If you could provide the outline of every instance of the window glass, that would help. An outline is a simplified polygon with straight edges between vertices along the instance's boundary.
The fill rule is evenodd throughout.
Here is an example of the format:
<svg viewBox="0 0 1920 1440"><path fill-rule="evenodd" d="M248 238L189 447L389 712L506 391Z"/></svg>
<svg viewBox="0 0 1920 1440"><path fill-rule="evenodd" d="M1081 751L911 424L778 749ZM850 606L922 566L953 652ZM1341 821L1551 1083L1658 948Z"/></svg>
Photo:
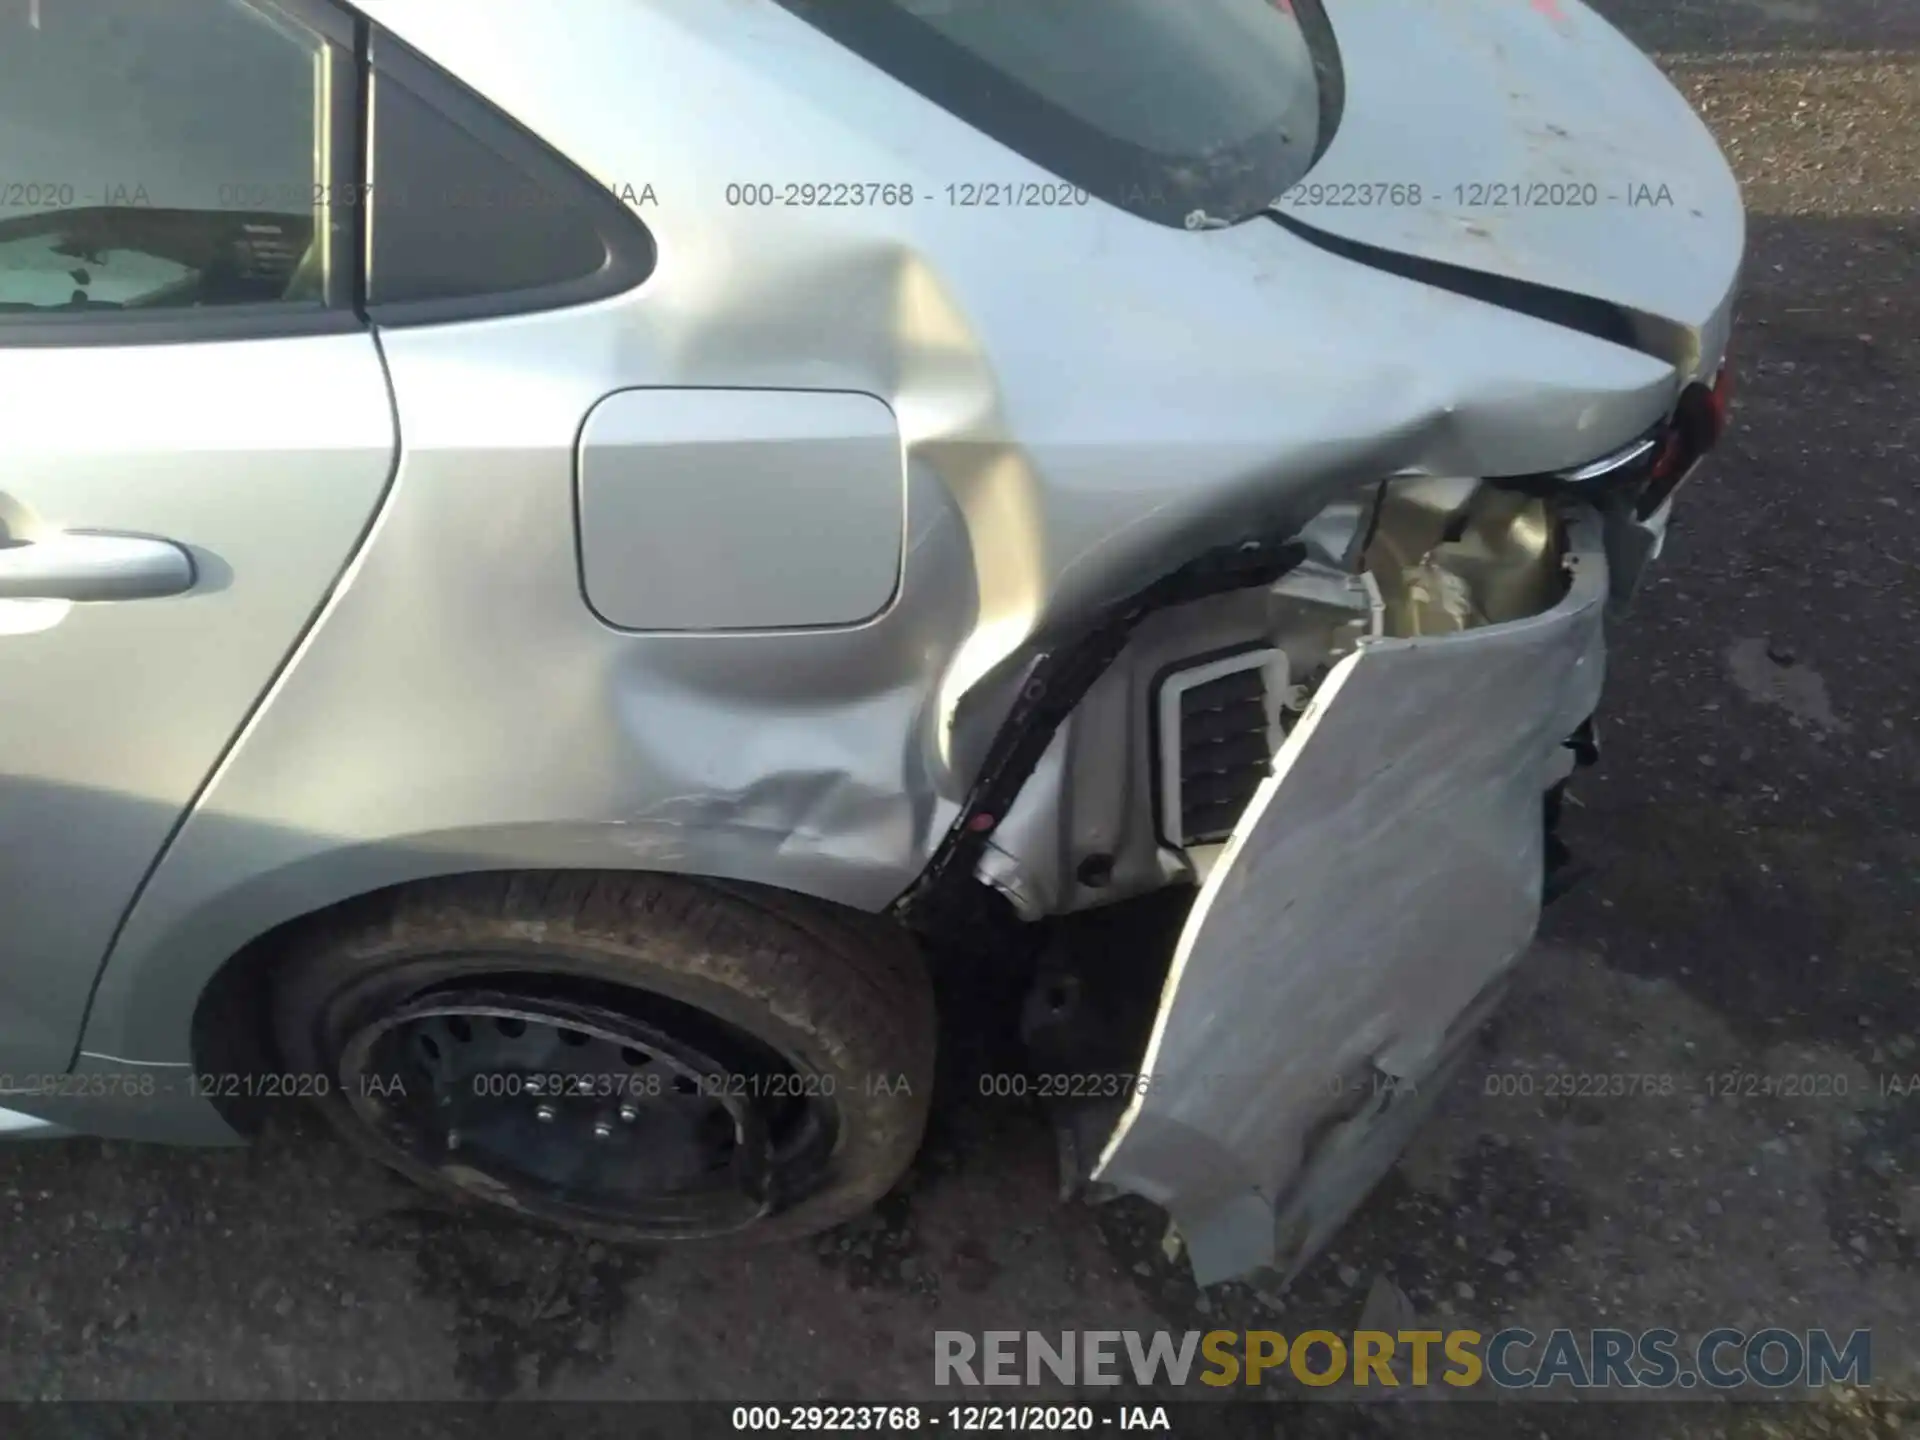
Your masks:
<svg viewBox="0 0 1920 1440"><path fill-rule="evenodd" d="M485 300L510 309L519 295L592 281L609 267L609 244L599 224L610 202L600 188L468 94L436 75L427 81L459 115L421 98L403 81L380 69L375 72L370 186L371 232L366 299L375 318L392 323L384 307ZM409 65L418 79L429 72Z"/></svg>
<svg viewBox="0 0 1920 1440"><path fill-rule="evenodd" d="M1322 139L1321 66L1332 58L1318 53L1295 10L1316 0L779 0L790 10L950 111L1072 184L1123 208L1174 225L1196 211L1221 221L1242 218L1274 201L1307 171ZM955 176L960 204L969 188L1004 177Z"/></svg>
<svg viewBox="0 0 1920 1440"><path fill-rule="evenodd" d="M235 0L0 0L0 314L138 310L323 299L325 278L321 107L325 41L277 15Z"/></svg>

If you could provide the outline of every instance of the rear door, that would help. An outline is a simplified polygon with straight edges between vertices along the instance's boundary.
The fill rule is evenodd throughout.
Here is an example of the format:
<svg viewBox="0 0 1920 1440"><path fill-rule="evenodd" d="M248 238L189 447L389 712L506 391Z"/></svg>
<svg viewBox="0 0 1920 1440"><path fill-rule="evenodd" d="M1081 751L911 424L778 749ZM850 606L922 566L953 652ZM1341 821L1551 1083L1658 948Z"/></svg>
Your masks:
<svg viewBox="0 0 1920 1440"><path fill-rule="evenodd" d="M365 534L394 469L397 435L381 354L356 310L358 70L352 22L320 7L219 0L0 0L0 1053L0 1068L17 1077L67 1068L94 976L130 903L178 823L314 618Z"/></svg>

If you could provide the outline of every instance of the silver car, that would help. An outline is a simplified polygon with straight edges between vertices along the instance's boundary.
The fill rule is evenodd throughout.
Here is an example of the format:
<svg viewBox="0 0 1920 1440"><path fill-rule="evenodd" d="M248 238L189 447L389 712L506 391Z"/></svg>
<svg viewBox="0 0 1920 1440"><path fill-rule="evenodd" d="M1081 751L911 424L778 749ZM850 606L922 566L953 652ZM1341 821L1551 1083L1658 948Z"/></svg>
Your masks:
<svg viewBox="0 0 1920 1440"><path fill-rule="evenodd" d="M1592 753L1608 626L1661 546L1676 490L1725 425L1727 341L1745 238L1740 193L1709 133L1647 58L1576 0L567 0L564 19L523 0L0 0L0 1131L230 1144L276 1106L310 1099L357 1145L425 1186L611 1238L791 1237L847 1218L888 1190L916 1151L936 1070L936 967L945 997L1038 954L1023 1023L1038 1060L998 1090L1057 1100L1070 1186L1166 1206L1202 1280L1301 1265L1390 1163L1528 943L1565 858L1551 828L1567 776ZM1090 911L1159 891L1192 901L1176 938L1143 967L1055 945Z"/></svg>

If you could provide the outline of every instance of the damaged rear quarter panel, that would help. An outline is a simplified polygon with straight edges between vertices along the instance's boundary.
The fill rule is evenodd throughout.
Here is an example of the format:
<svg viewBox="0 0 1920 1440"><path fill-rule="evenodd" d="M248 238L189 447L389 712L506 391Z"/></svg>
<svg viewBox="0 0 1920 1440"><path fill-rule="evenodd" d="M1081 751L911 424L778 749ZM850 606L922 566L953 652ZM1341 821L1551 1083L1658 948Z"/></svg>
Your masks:
<svg viewBox="0 0 1920 1440"><path fill-rule="evenodd" d="M1542 795L1572 764L1563 742L1596 703L1603 678L1606 574L1597 524L1584 517L1571 526L1571 586L1559 604L1538 616L1443 636L1372 640L1337 665L1287 742L1199 896L1180 939L1142 1067L1147 1080L1110 1138L1093 1177L1165 1205L1183 1231L1201 1284L1270 1264L1295 1269L1393 1161L1407 1126L1393 1112L1428 1096L1474 1004L1524 952L1538 920L1543 864Z"/></svg>
<svg viewBox="0 0 1920 1440"><path fill-rule="evenodd" d="M1050 178L764 0L570 0L569 26L531 25L515 0L367 0L366 12L611 187L644 182L658 199L635 213L658 240L659 266L635 291L563 310L382 331L404 453L383 513L323 614L203 792L135 904L100 974L82 1049L155 1063L187 1064L194 999L226 957L283 922L383 885L478 869L654 869L769 884L877 912L915 880L945 836L1005 711L973 700L982 679L1211 546L1292 531L1352 486L1404 471L1457 475L1535 473L1583 462L1645 429L1673 406L1678 377L1657 359L1329 256L1264 219L1206 234L1172 230L1098 204L1017 212L956 209L933 202L951 182ZM873 396L897 418L905 480L905 540L895 601L867 623L788 630L652 633L608 628L581 597L575 453L584 420L607 395L637 389L831 391ZM888 177L930 200L897 207L765 207L728 203L728 184Z"/></svg>

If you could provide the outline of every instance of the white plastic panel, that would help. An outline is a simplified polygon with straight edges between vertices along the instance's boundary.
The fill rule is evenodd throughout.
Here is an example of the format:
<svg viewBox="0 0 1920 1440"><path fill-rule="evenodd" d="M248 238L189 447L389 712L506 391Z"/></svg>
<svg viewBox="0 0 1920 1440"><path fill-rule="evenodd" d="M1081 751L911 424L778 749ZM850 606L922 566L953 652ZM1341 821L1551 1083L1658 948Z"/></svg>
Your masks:
<svg viewBox="0 0 1920 1440"><path fill-rule="evenodd" d="M1480 1001L1521 955L1536 929L1542 895L1543 796L1573 765L1564 741L1597 704L1604 671L1603 607L1609 580L1597 520L1583 514L1571 521L1570 591L1552 610L1519 620L1446 635L1370 640L1335 665L1292 732L1204 885L1180 937L1142 1069L1152 1085L1134 1094L1092 1177L1165 1205L1184 1234L1201 1285L1272 1265L1290 1272L1319 1246L1388 1167L1411 1131L1400 1113L1424 1090L1429 1097Z"/></svg>

